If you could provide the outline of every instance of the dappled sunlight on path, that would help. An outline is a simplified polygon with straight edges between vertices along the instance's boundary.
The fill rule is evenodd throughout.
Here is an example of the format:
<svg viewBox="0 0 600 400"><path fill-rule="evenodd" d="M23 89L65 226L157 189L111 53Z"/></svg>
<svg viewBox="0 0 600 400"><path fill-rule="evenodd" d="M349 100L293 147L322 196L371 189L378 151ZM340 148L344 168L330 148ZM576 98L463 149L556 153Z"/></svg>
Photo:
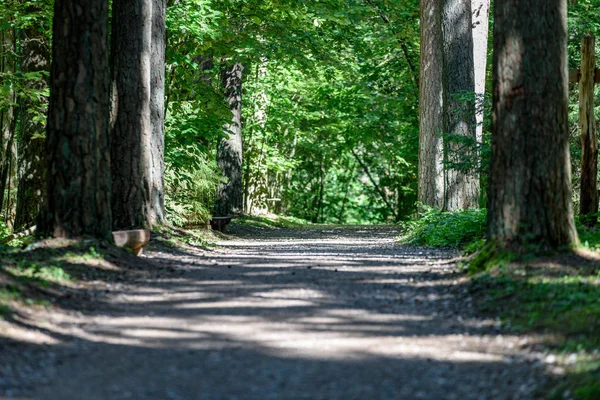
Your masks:
<svg viewBox="0 0 600 400"><path fill-rule="evenodd" d="M66 361L57 366L46 386L38 386L29 399L433 399L534 399L533 391L546 379L534 355L518 349L524 338L499 334L495 322L473 317L468 291L454 264L454 253L401 246L395 242L396 229L388 227L379 230L359 228L301 231L270 231L221 243L219 251L152 252L147 255L160 264L173 266L180 275L134 285L109 298L104 309L84 316L77 314L55 314L47 324L48 334L62 343L53 347Z"/></svg>

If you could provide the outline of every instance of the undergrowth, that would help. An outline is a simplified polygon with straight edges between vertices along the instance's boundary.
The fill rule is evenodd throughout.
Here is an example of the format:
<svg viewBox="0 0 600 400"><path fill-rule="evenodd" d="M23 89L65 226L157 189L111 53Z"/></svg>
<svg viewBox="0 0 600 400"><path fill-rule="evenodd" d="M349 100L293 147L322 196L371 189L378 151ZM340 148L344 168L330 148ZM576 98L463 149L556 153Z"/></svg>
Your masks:
<svg viewBox="0 0 600 400"><path fill-rule="evenodd" d="M423 206L424 210L421 214L420 218L401 223L404 230L401 240L405 243L424 246L459 249L469 253L476 251L485 243L485 234L487 213L487 209L475 209L450 212Z"/></svg>

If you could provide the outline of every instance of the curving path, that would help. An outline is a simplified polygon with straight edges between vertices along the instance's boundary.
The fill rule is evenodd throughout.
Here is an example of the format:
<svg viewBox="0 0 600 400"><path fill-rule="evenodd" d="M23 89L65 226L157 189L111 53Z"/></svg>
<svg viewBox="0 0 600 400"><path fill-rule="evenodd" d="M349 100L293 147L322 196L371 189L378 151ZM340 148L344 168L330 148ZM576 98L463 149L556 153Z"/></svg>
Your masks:
<svg viewBox="0 0 600 400"><path fill-rule="evenodd" d="M222 242L219 250L212 252L150 252L147 256L176 270L171 276L137 284L112 294L105 309L81 315L75 313L56 315L49 322L62 336L70 338L51 355L52 362L31 392L14 392L14 398L48 400L119 399L172 399L176 400L253 399L367 400L372 399L536 399L535 390L546 381L545 374L535 356L521 348L528 339L499 333L496 322L474 318L466 284L456 272L452 253L404 246L395 243L396 229L389 227L357 227L303 230L241 231L235 240Z"/></svg>

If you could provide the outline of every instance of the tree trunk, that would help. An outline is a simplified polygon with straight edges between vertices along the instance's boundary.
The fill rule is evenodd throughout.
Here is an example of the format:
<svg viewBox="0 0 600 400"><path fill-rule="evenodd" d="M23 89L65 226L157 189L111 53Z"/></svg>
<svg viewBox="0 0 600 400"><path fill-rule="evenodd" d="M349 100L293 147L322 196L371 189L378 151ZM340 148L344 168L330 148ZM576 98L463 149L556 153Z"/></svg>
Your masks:
<svg viewBox="0 0 600 400"><path fill-rule="evenodd" d="M452 164L465 160L471 160L478 155L474 146L476 135L475 109L473 103L460 98L461 93L474 93L474 61L471 4L471 0L445 0L442 14L444 43L443 50L443 102L444 132L446 136L444 147L444 153L445 161ZM476 172L471 170L457 169L446 165L444 177L445 181L445 190L444 209L449 210L476 208L479 204L479 180ZM462 137L473 140L462 142Z"/></svg>
<svg viewBox="0 0 600 400"><path fill-rule="evenodd" d="M230 124L225 125L226 137L219 142L217 153L217 166L222 170L227 182L221 184L218 189L215 210L215 216L226 216L243 212L242 154L242 134L241 125L242 103L242 89L243 67L239 62L223 69L221 73L221 78L228 104L232 113L232 119Z"/></svg>
<svg viewBox="0 0 600 400"><path fill-rule="evenodd" d="M108 58L107 50L108 40L108 3L103 0L55 0L54 9L52 63L50 82L50 92L46 146L48 164L46 201L38 223L38 229L41 234L68 238L86 235L108 238L111 230L110 187L110 156L108 140L109 123Z"/></svg>
<svg viewBox="0 0 600 400"><path fill-rule="evenodd" d="M39 206L43 201L42 195L46 179L46 163L44 158L45 148L45 123L39 119L40 107L46 104L47 100L33 101L28 97L24 97L19 101L21 133L18 152L18 184L17 203L15 223L15 230L21 230L34 225L39 213ZM48 71L50 66L50 50L45 36L38 26L28 27L22 34L21 45L21 73L27 73ZM42 90L48 87L46 79L26 80L25 90Z"/></svg>
<svg viewBox="0 0 600 400"><path fill-rule="evenodd" d="M486 80L489 21L489 16L490 0L471 0L472 22L473 49L474 59L474 81L476 100L476 133L477 143L482 143L484 111L484 100Z"/></svg>
<svg viewBox="0 0 600 400"><path fill-rule="evenodd" d="M418 194L419 202L427 206L442 208L444 204L443 149L443 87L442 80L443 69L442 0L421 0L421 48L420 71L420 102L419 175Z"/></svg>
<svg viewBox="0 0 600 400"><path fill-rule="evenodd" d="M598 220L598 199L597 184L598 162L598 140L596 130L596 124L594 112L595 46L595 41L594 37L582 37L581 58L581 77L579 81L579 115L582 139L581 183L580 200L580 211L583 223L594 226Z"/></svg>
<svg viewBox="0 0 600 400"><path fill-rule="evenodd" d="M503 247L521 251L532 248L552 248L568 246L577 241L572 208L567 109L568 104L566 0L497 0L494 4L495 25L494 30L494 91L492 151L489 190L488 237Z"/></svg>
<svg viewBox="0 0 600 400"><path fill-rule="evenodd" d="M153 131L150 106L151 100L151 70L152 0L113 0L112 37L112 52L111 56L113 88L116 92L112 101L116 101L115 120L111 136L112 188L112 201L113 225L114 229L151 228L151 203L152 173Z"/></svg>
<svg viewBox="0 0 600 400"><path fill-rule="evenodd" d="M0 111L0 218L2 218L2 213L4 210L5 222L12 227L13 222L12 220L13 210L9 209L10 201L10 182L15 182L14 177L11 177L11 171L15 170L16 158L16 132L15 104L16 102L15 91L12 84L2 82L9 88L5 106ZM13 28L2 30L0 34L1 38L0 71L4 76L12 76L15 72L15 62L14 58L15 50L15 37ZM6 199L8 199L6 209L4 204Z"/></svg>
<svg viewBox="0 0 600 400"><path fill-rule="evenodd" d="M152 9L151 80L151 91L150 106L152 130L151 149L151 170L152 174L150 196L150 224L162 224L165 219L164 188L164 129L165 107L165 63L166 29L165 23L166 11L166 0L153 0Z"/></svg>

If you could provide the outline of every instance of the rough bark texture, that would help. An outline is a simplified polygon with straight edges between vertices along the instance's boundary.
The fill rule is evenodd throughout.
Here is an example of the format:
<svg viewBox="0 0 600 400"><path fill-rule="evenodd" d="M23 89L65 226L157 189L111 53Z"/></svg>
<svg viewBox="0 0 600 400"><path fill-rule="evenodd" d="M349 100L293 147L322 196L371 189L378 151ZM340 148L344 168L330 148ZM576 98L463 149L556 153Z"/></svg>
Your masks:
<svg viewBox="0 0 600 400"><path fill-rule="evenodd" d="M566 14L566 0L497 0L494 4L495 25L494 32L494 92L492 154L491 160L488 226L489 238L501 246L522 250L532 245L544 248L567 246L577 241L572 209L567 110L568 100Z"/></svg>
<svg viewBox="0 0 600 400"><path fill-rule="evenodd" d="M243 67L239 62L221 70L221 78L226 98L232 113L232 121L224 127L228 136L219 142L217 153L217 162L227 181L221 184L218 190L215 208L214 216L226 216L243 212L242 156L242 135L241 124L242 102L242 89Z"/></svg>
<svg viewBox="0 0 600 400"><path fill-rule="evenodd" d="M78 237L84 235L91 235L104 238L109 237L111 228L110 189L110 156L108 142L109 99L108 94L108 3L103 0L55 0L55 9L53 31L53 46L46 151L48 164L47 185L47 199L37 227L42 234L58 237Z"/></svg>
<svg viewBox="0 0 600 400"><path fill-rule="evenodd" d="M472 22L473 49L474 59L474 82L476 98L477 99L475 116L477 125L476 132L477 142L481 144L483 133L483 122L484 114L483 103L485 92L487 61L488 38L489 26L489 16L490 0L471 0Z"/></svg>
<svg viewBox="0 0 600 400"><path fill-rule="evenodd" d="M594 37L582 37L581 58L581 77L579 83L579 114L582 139L581 182L580 201L580 211L583 221L590 225L595 225L598 220L597 216L598 208L597 176L598 170L598 140L596 130L596 124L594 112L595 46L595 41Z"/></svg>
<svg viewBox="0 0 600 400"><path fill-rule="evenodd" d="M151 227L152 149L153 130L151 120L150 102L151 96L151 68L152 0L114 0L113 5L112 36L112 52L111 57L113 86L113 99L116 103L115 121L111 136L113 226L115 229L146 228Z"/></svg>
<svg viewBox="0 0 600 400"><path fill-rule="evenodd" d="M474 93L474 66L471 0L445 0L442 12L443 39L443 91L444 133L451 136L446 137L444 148L444 156L446 161L452 164L477 157L477 153L473 151L473 144L476 137L475 109L473 103L459 98L463 93ZM476 172L453 168L447 166L444 173L445 187L444 209L449 210L476 208L479 204L479 179ZM472 138L471 145L466 145L452 136Z"/></svg>
<svg viewBox="0 0 600 400"><path fill-rule="evenodd" d="M421 48L420 71L420 124L419 177L418 193L419 201L425 205L440 208L444 206L443 145L442 137L443 127L443 92L442 75L443 71L442 20L442 0L421 0Z"/></svg>
<svg viewBox="0 0 600 400"><path fill-rule="evenodd" d="M34 108L40 105L26 97L20 100L20 122L21 132L18 153L18 187L16 215L14 229L19 230L33 226L38 216L40 205L43 201L42 194L44 190L46 170L46 163L44 158L45 148L45 140L44 136L45 126L38 118L39 111ZM30 27L22 33L21 42L21 72L26 73L48 71L50 66L50 49L45 37L38 26ZM25 81L26 89L33 90L41 90L47 88L47 81L43 79Z"/></svg>
<svg viewBox="0 0 600 400"><path fill-rule="evenodd" d="M151 94L150 105L152 129L151 152L151 170L152 174L150 196L150 223L155 224L160 224L164 222L165 218L164 191L164 128L165 106L165 62L166 28L165 24L166 10L166 0L153 0L152 10L151 85Z"/></svg>

